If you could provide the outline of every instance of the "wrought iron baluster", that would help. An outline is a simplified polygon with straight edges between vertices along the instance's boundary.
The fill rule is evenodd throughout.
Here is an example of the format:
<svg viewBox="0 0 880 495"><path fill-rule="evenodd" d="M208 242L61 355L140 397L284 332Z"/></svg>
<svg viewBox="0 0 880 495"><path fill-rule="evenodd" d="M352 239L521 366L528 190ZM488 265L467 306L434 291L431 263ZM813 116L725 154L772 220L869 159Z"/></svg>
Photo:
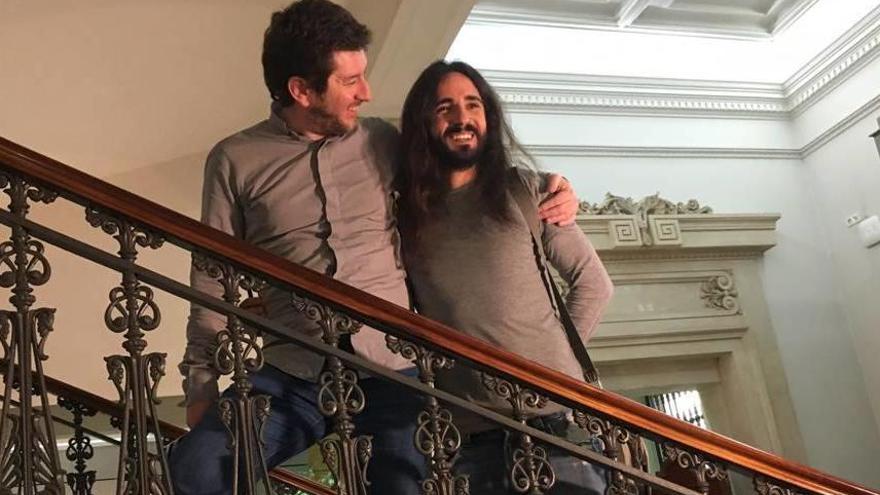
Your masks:
<svg viewBox="0 0 880 495"><path fill-rule="evenodd" d="M425 408L417 417L417 427L414 440L417 449L428 458L431 471L431 477L422 481L422 495L469 495L469 484L467 475L454 476L452 468L462 442L461 434L453 422L451 412L447 409L441 408L437 399L433 396L428 396ZM397 338L391 335L386 335L386 342L389 349L414 362L418 368L420 381L433 388L435 384L435 377L438 370L451 368L454 364L454 360L429 349Z"/></svg>
<svg viewBox="0 0 880 495"><path fill-rule="evenodd" d="M269 479L263 451L262 431L270 412L270 398L265 395L251 396L252 385L249 376L263 368L264 356L255 330L247 327L234 314L227 314L227 328L218 333L214 358L214 366L220 374L231 375L236 397L223 397L218 401L219 415L229 434L228 447L233 455L233 493L239 493L242 488L249 494L255 493L260 480L267 493L274 493ZM238 305L241 301L241 289L250 292L259 291L264 284L259 280L227 263L220 263L198 254L193 255L193 266L219 281L223 288L223 299L230 304ZM245 479L243 485L239 477L242 471Z"/></svg>
<svg viewBox="0 0 880 495"><path fill-rule="evenodd" d="M693 473L696 479L696 490L704 494L708 494L710 487L709 480L727 481L729 477L728 473L725 467L714 461L710 460L700 453L692 453L670 442L663 442L662 447L663 456L675 463L680 467Z"/></svg>
<svg viewBox="0 0 880 495"><path fill-rule="evenodd" d="M336 490L339 495L366 495L369 484L366 475L367 468L372 452L372 437L365 435L353 437L354 429L353 416L363 411L366 401L364 393L358 382L357 372L344 366L341 360L333 355L326 358L325 367L319 378L318 402L321 413L333 420L333 431L338 437L329 437L319 442L321 451L325 462L337 480ZM293 294L294 307L320 326L323 333L322 338L326 344L338 347L341 335L356 333L363 325L347 315L335 311L327 306Z"/></svg>
<svg viewBox="0 0 880 495"><path fill-rule="evenodd" d="M74 435L69 441L66 457L70 461L74 462L75 473L68 473L66 477L67 483L74 495L91 495L96 478L96 471L87 469L87 461L93 458L94 450L91 444L91 439L86 435L83 426L84 417L91 417L96 415L96 411L78 402L62 397L58 397L58 405L69 411L73 415Z"/></svg>
<svg viewBox="0 0 880 495"><path fill-rule="evenodd" d="M556 482L556 475L549 461L548 451L543 447L535 445L530 435L521 433L518 437L519 446L512 453L512 465L510 477L513 487L517 492L532 495L540 495L548 492ZM548 403L548 398L540 395L517 384L484 373L482 377L484 386L509 403L512 407L512 413L514 420L526 423L526 408L542 408Z"/></svg>
<svg viewBox="0 0 880 495"><path fill-rule="evenodd" d="M30 495L37 493L60 494L64 489L64 473L61 469L49 407L42 362L49 358L45 351L46 340L53 329L55 308L32 308L36 302L33 288L47 283L51 276L51 266L44 253L44 245L33 239L24 227L12 225L10 240L0 243L0 287L12 290L10 300L15 310L0 310L0 344L3 353L0 362L4 376L4 389L0 427L0 492ZM0 186L10 198L9 211L19 218L25 219L30 209L30 202L52 203L58 194L28 182L24 178L0 173ZM16 389L18 393L20 406L16 409L11 403Z"/></svg>
<svg viewBox="0 0 880 495"><path fill-rule="evenodd" d="M755 490L760 495L804 495L806 493L793 488L779 484L774 480L769 479L758 474L755 474L753 481Z"/></svg>
<svg viewBox="0 0 880 495"><path fill-rule="evenodd" d="M574 411L574 422L582 429L599 440L603 455L615 461L620 462L624 460L624 449L628 450L631 456L629 464L646 472L648 471L648 464L647 453L642 447L642 441L640 436L608 420L579 411ZM635 480L619 471L613 471L610 477L607 495L635 495L639 493L639 483Z"/></svg>
<svg viewBox="0 0 880 495"><path fill-rule="evenodd" d="M148 345L144 335L160 326L161 312L155 301L152 289L141 284L132 269L122 272L122 283L109 292L110 301L104 315L105 324L112 333L124 334L125 340L122 345L129 355L114 355L105 357L108 377L117 389L120 404L124 407L124 414L120 420L121 436L120 455L116 494L162 495L172 493L167 460L159 427L156 406L159 402L157 391L160 379L165 373L165 353L144 353ZM90 225L99 228L116 239L120 245L119 255L121 259L133 265L137 257L139 247L157 249L165 242L159 234L142 228L125 219L120 219L93 208L86 208L86 218Z"/></svg>

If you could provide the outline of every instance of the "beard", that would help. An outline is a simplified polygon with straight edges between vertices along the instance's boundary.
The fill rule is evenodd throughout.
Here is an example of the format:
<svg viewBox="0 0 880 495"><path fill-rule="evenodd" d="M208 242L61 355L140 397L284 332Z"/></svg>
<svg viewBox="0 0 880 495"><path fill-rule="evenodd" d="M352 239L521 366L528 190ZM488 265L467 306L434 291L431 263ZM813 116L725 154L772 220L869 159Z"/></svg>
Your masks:
<svg viewBox="0 0 880 495"><path fill-rule="evenodd" d="M449 171L456 171L465 170L477 164L483 159L485 152L485 141L482 135L479 134L476 129L470 126L462 127L451 127L445 132L443 137L432 137L431 141L431 145L441 167ZM465 130L473 132L478 143L475 147L466 149L458 149L450 148L443 139L446 136L460 131Z"/></svg>
<svg viewBox="0 0 880 495"><path fill-rule="evenodd" d="M310 118L317 133L326 136L340 136L345 134L351 130L350 126L341 121L338 116L328 111L326 105L322 104L320 105L315 105L308 108L308 113Z"/></svg>

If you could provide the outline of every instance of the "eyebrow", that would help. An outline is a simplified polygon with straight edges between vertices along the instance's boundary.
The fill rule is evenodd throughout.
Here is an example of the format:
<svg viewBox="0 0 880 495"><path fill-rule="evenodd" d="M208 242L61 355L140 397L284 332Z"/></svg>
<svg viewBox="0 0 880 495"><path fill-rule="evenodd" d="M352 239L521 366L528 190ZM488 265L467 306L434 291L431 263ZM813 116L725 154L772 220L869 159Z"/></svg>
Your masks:
<svg viewBox="0 0 880 495"><path fill-rule="evenodd" d="M469 102L475 101L483 104L483 100L479 96L475 95L469 95L465 96L465 100ZM435 105L436 106L443 104L452 102L452 98L444 98L437 101Z"/></svg>

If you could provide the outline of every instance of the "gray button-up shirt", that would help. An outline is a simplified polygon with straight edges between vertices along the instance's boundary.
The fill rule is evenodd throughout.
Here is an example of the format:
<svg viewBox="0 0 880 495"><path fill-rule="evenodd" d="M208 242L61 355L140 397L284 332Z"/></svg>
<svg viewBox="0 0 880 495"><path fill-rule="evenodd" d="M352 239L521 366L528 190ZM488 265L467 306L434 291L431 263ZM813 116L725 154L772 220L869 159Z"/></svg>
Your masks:
<svg viewBox="0 0 880 495"><path fill-rule="evenodd" d="M362 119L357 128L346 135L313 142L289 130L279 116L273 112L269 119L219 142L207 157L203 189L202 222L247 241L270 252L407 308L409 304L399 252L399 242L393 210L393 157L398 136L396 128L378 119ZM218 392L211 351L215 346L216 334L227 326L224 316L193 304L187 328L187 348L181 367L188 402L215 398ZM295 345L267 339L264 349L268 363L304 379L315 380L323 367L323 357ZM295 332L318 338L321 329L292 308L289 292L269 288L262 294L269 316ZM387 350L383 334L368 327L351 337L355 352L377 363L397 370L412 364ZM215 280L194 268L190 276L193 288L220 297L223 290Z"/></svg>

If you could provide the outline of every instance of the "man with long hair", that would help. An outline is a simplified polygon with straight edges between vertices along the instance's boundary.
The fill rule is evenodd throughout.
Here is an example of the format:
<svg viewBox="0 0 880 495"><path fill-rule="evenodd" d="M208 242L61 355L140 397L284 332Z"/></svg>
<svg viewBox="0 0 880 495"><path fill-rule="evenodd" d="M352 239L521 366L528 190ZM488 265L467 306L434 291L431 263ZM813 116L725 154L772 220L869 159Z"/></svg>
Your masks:
<svg viewBox="0 0 880 495"><path fill-rule="evenodd" d="M369 30L343 8L326 0L301 0L273 14L264 38L262 58L265 82L272 100L270 118L220 141L211 151L206 162L202 203L202 222L285 258L408 308L409 304L393 208L394 157L398 132L391 124L377 119L358 119L359 106L372 98L366 75ZM230 494L235 476L227 432L217 409L218 373L214 366L218 333L226 327L225 317L193 304L187 329L187 348L180 370L184 377L189 431L171 451L171 475L177 494ZM263 348L266 364L250 376L253 394L271 397L271 412L262 430L263 450L269 468L302 451L330 432L328 422L320 411L317 380L323 368L324 357L292 344L267 337ZM358 383L366 395L366 407L353 417L356 435L372 435L372 455L367 471L371 494L419 494L420 480L425 477L425 462L414 446L415 419L423 404L417 395L398 385L368 377ZM383 333L365 327L353 336L343 336L340 347L380 365L414 375L411 363L387 349ZM289 292L269 287L261 294L267 316L289 327L291 332L320 339L320 328L292 307ZM221 298L224 288L207 273L194 268L191 275L193 288ZM562 206L546 214L573 219L577 204L571 192L556 198ZM234 398L233 389L223 393Z"/></svg>
<svg viewBox="0 0 880 495"><path fill-rule="evenodd" d="M438 61L424 70L406 98L402 114L398 182L401 195L399 220L404 242L404 258L419 313L580 380L584 373L570 346L541 275L528 215L538 209L518 207L512 190L517 180L536 206L541 199L544 177L530 168L514 168L514 156L524 164L531 162L504 120L500 100L480 73L465 63ZM612 284L593 247L578 226L544 225L539 238L547 258L570 287L566 303L582 341L589 340L612 293ZM505 433L476 416L456 411L456 421L465 437L457 471L470 476L471 494L490 495L512 493L509 465L505 467ZM605 482L601 469L551 449L550 463L557 475L551 494L604 493ZM437 386L499 412L510 413L510 406L487 389L479 372L458 366L437 376ZM530 413L529 424L553 434L563 434L569 423L567 412L561 405L553 404Z"/></svg>

